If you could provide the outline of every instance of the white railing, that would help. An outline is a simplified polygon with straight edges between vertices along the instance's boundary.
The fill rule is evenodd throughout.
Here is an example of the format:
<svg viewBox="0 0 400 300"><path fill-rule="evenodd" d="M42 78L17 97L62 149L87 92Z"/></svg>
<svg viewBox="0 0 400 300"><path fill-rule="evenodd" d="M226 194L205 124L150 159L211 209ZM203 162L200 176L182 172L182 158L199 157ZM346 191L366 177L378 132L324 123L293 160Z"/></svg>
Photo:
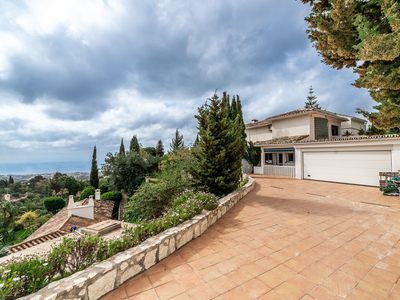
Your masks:
<svg viewBox="0 0 400 300"><path fill-rule="evenodd" d="M268 175L283 176L287 177L291 177L295 178L295 166L285 166L269 165L265 165L263 174Z"/></svg>
<svg viewBox="0 0 400 300"><path fill-rule="evenodd" d="M254 173L257 174L263 174L263 168L261 167L256 167L255 165L254 169Z"/></svg>

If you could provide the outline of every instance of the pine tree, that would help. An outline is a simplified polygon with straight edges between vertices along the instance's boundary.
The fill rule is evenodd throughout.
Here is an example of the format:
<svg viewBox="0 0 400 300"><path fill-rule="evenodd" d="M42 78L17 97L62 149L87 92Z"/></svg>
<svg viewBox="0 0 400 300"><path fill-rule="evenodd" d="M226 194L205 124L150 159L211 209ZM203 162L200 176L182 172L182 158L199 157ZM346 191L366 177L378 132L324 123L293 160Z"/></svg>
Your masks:
<svg viewBox="0 0 400 300"><path fill-rule="evenodd" d="M199 149L193 153L197 161L195 165L189 168L193 183L200 189L207 190L219 196L229 193L237 188L241 177L241 162L242 156L245 151L245 144L241 136L237 134L239 127L239 118L234 122L230 119L228 110L226 105L224 105L215 92L214 96L204 105L198 109L198 115L197 115L199 134L201 138L199 144Z"/></svg>
<svg viewBox="0 0 400 300"><path fill-rule="evenodd" d="M119 154L125 155L125 149L123 141L123 137L121 140L120 151L119 149Z"/></svg>
<svg viewBox="0 0 400 300"><path fill-rule="evenodd" d="M314 94L314 92L312 86L310 86L309 93L309 95L307 97L307 101L305 103L305 108L312 108L321 109L321 108L317 102L317 98Z"/></svg>
<svg viewBox="0 0 400 300"><path fill-rule="evenodd" d="M171 143L170 146L171 147L170 152L175 152L173 151L179 150L183 148L184 148L183 135L179 135L179 131L177 127L175 134L175 138L173 138Z"/></svg>
<svg viewBox="0 0 400 300"><path fill-rule="evenodd" d="M97 189L99 186L99 181L98 170L97 161L96 146L94 146L93 154L92 159L92 163L90 175L90 179L89 181L91 186L95 187Z"/></svg>
<svg viewBox="0 0 400 300"><path fill-rule="evenodd" d="M194 146L195 146L199 145L200 141L199 139L199 135L197 133L196 137L196 141L195 139Z"/></svg>
<svg viewBox="0 0 400 300"><path fill-rule="evenodd" d="M137 135L134 135L131 140L130 145L130 150L131 152L135 152L140 153L140 148L138 140L136 136Z"/></svg>
<svg viewBox="0 0 400 300"><path fill-rule="evenodd" d="M339 70L344 67L353 69L360 76L353 85L358 88L367 88L372 98L378 103L374 108L379 112L370 112L360 109L355 110L364 115L378 128L383 128L387 129L400 126L400 78L399 74L400 64L400 1L393 0L379 1L375 0L367 1L346 1L340 0L324 1L302 0L303 3L310 3L312 8L311 13L306 19L309 24L309 38L323 58L323 62Z"/></svg>
<svg viewBox="0 0 400 300"><path fill-rule="evenodd" d="M162 140L159 140L157 143L155 150L156 148L156 155L159 155L157 156L162 157L164 154L164 148Z"/></svg>

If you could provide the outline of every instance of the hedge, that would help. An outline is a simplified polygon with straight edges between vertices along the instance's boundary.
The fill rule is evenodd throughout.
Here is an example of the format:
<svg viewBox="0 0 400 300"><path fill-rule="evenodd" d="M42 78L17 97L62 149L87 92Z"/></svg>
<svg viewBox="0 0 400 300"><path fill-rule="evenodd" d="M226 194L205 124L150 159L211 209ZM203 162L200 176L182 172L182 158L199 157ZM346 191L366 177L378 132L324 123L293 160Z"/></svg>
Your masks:
<svg viewBox="0 0 400 300"><path fill-rule="evenodd" d="M79 200L83 200L87 198L89 198L90 195L95 195L95 188L91 186L89 186L85 188L80 195Z"/></svg>
<svg viewBox="0 0 400 300"><path fill-rule="evenodd" d="M112 214L113 217L116 217L119 207L122 197L122 193L118 191L114 191L112 192L108 192L101 195L101 200L109 200L114 201L114 206Z"/></svg>
<svg viewBox="0 0 400 300"><path fill-rule="evenodd" d="M43 200L44 205L48 211L53 212L57 210L61 209L66 206L66 203L64 199L60 197L48 197Z"/></svg>

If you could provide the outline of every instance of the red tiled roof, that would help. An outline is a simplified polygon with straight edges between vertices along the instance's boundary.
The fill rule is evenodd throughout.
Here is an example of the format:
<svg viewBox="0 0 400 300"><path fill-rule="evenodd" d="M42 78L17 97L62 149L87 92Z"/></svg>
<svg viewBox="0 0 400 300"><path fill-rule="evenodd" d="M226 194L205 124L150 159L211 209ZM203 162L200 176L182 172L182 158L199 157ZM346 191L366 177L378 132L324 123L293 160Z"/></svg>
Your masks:
<svg viewBox="0 0 400 300"><path fill-rule="evenodd" d="M256 145L262 145L281 144L290 144L298 142L310 136L308 135L298 135L296 136L286 136L265 141L258 141L253 144Z"/></svg>
<svg viewBox="0 0 400 300"><path fill-rule="evenodd" d="M102 200L94 200L94 213L95 219L91 219L79 217L73 215L69 217L67 207L65 207L55 215L37 230L28 237L25 241L31 240L41 236L47 235L53 232L60 230L67 233L74 224L78 228L85 227L111 218L114 205L114 201ZM86 205L90 200L86 199L79 202L83 205Z"/></svg>
<svg viewBox="0 0 400 300"><path fill-rule="evenodd" d="M303 114L307 114L313 112L323 114L341 119L342 121L346 121L347 120L344 115L342 115L324 110L313 108L303 108L301 109L300 109L288 112L270 117L262 121L250 123L246 124L246 128L258 126L266 125L270 124L272 120L299 115ZM353 118L358 119L364 121L364 120L354 117L350 117Z"/></svg>

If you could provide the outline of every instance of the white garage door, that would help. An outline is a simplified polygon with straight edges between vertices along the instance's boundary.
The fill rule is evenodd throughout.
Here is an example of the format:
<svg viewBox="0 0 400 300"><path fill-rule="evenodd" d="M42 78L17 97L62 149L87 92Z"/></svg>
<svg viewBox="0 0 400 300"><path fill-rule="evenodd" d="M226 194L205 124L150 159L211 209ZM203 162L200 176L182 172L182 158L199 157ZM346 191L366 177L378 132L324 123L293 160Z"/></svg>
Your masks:
<svg viewBox="0 0 400 300"><path fill-rule="evenodd" d="M375 186L379 186L379 172L391 172L391 151L331 151L327 152L303 152L303 178L308 179L355 184Z"/></svg>

